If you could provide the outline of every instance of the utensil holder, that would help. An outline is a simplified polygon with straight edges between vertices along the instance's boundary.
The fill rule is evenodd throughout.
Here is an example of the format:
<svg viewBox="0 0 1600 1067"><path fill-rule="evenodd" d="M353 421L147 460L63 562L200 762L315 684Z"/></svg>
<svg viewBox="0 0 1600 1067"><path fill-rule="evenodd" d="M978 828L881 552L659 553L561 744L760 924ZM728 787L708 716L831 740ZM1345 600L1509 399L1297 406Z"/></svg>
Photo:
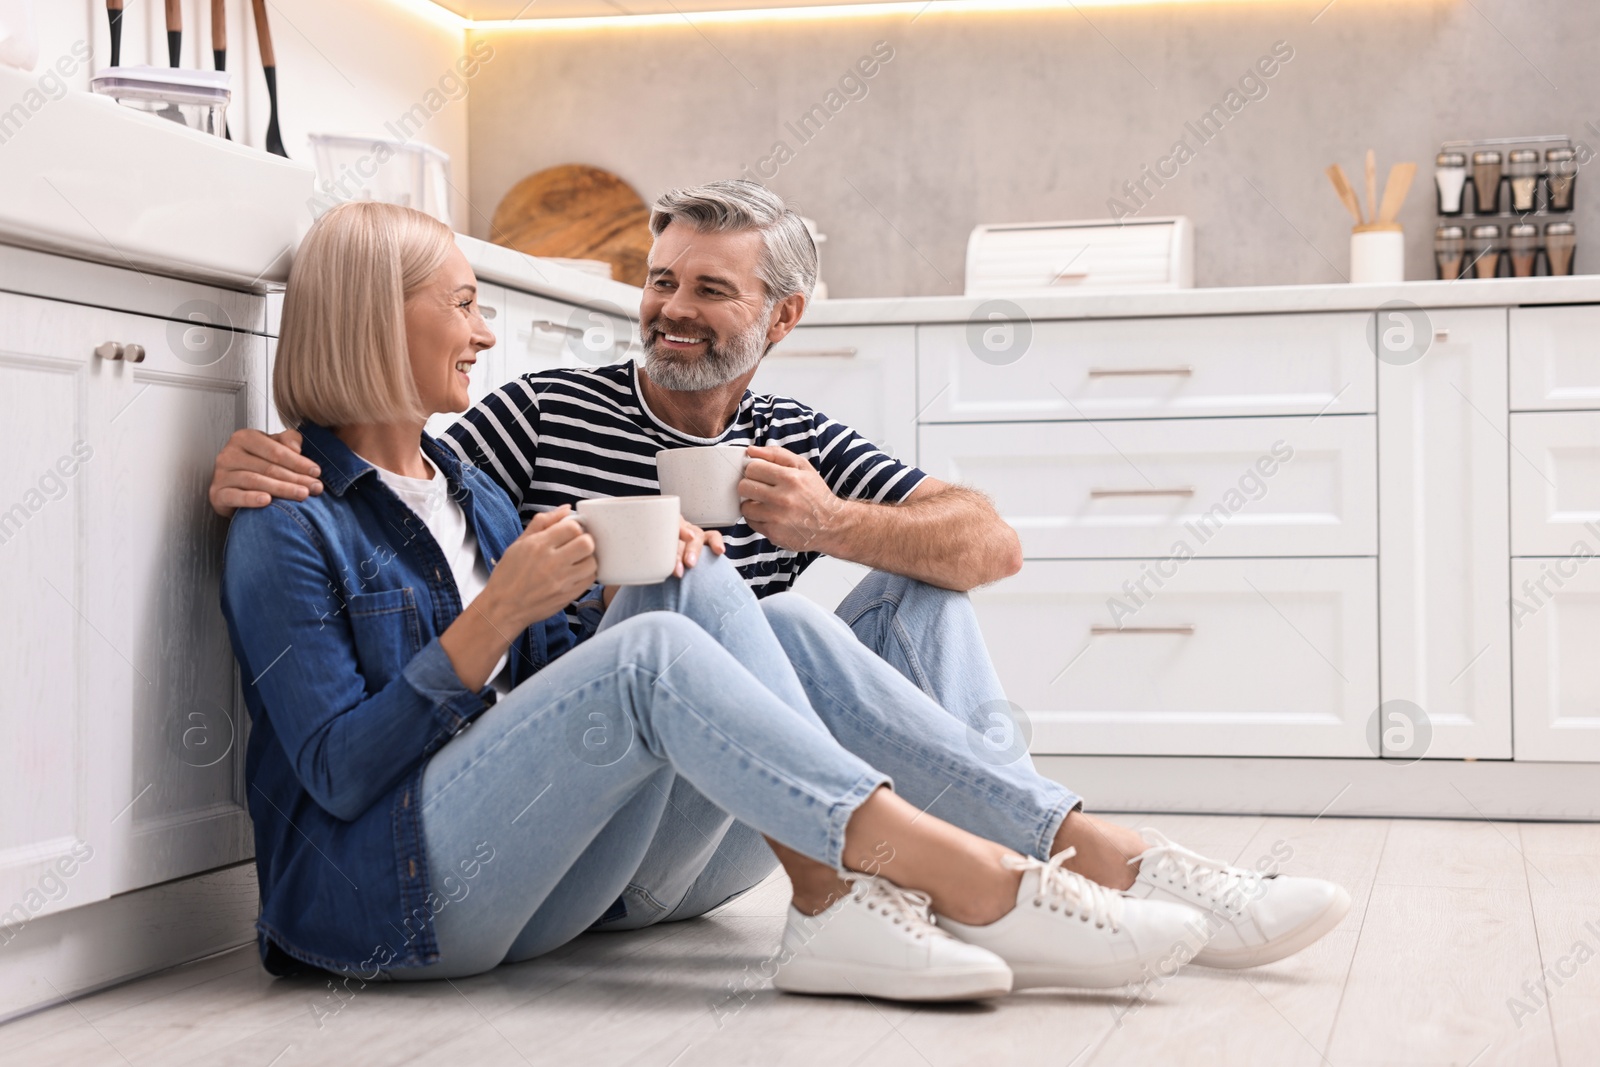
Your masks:
<svg viewBox="0 0 1600 1067"><path fill-rule="evenodd" d="M1403 227L1397 223L1370 223L1356 226L1352 229L1350 283L1355 284L1383 284L1404 282L1405 248Z"/></svg>

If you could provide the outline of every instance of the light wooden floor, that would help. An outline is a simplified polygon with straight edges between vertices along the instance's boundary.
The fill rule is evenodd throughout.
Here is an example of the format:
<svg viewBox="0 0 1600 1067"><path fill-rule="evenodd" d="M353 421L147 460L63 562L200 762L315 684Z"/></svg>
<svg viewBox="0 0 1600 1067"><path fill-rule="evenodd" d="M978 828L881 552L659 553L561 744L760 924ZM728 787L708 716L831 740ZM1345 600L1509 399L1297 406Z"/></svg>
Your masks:
<svg viewBox="0 0 1600 1067"><path fill-rule="evenodd" d="M370 986L320 1025L312 1004L337 1005L317 981L273 981L259 968L253 948L235 951L49 1009L0 1028L0 1063L292 1067L303 1064L632 1065L651 1067L698 1064L911 1065L1262 1065L1472 1064L1587 1065L1600 1062L1600 825L1148 815L1127 820L1160 827L1188 846L1250 867L1262 856L1288 857L1281 870L1333 878L1351 889L1355 907L1340 928L1303 954L1273 966L1233 973L1192 968L1138 1002L1125 996L1032 992L984 1006L910 1008L863 1000L787 997L762 982L744 1004L729 989L774 949L786 900L785 884L774 879L715 917L635 933L588 936L543 959L456 983ZM1542 1007L1521 988L1547 968L1561 978Z"/></svg>

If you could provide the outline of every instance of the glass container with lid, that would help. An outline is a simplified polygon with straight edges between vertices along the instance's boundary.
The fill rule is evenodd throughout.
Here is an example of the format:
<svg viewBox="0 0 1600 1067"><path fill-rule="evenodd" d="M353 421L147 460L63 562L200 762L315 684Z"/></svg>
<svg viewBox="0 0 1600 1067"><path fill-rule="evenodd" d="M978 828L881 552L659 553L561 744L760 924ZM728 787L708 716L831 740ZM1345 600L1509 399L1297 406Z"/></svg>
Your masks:
<svg viewBox="0 0 1600 1067"><path fill-rule="evenodd" d="M145 66L104 68L95 75L91 83L92 91L112 98L120 104L164 118L204 133L223 136L225 113L231 97L228 72L223 71Z"/></svg>
<svg viewBox="0 0 1600 1067"><path fill-rule="evenodd" d="M1545 158L1547 173L1547 199L1549 210L1553 212L1570 212L1573 208L1574 188L1578 168L1574 150L1570 148L1554 148L1546 151Z"/></svg>
<svg viewBox="0 0 1600 1067"><path fill-rule="evenodd" d="M1507 172L1509 177L1511 212L1524 216L1536 210L1540 173L1540 154L1537 150L1519 149L1509 152Z"/></svg>
<svg viewBox="0 0 1600 1067"><path fill-rule="evenodd" d="M1461 275L1465 251L1465 241L1466 231L1461 225L1445 223L1437 227L1434 240L1434 251L1439 280L1456 281Z"/></svg>
<svg viewBox="0 0 1600 1067"><path fill-rule="evenodd" d="M1511 266L1511 276L1521 278L1534 277L1539 246L1539 230L1536 225L1529 223L1517 223L1508 228L1508 249Z"/></svg>
<svg viewBox="0 0 1600 1067"><path fill-rule="evenodd" d="M1475 278L1495 278L1498 274L1501 245L1501 228L1495 224L1480 224L1472 227L1470 232L1471 240L1472 263Z"/></svg>
<svg viewBox="0 0 1600 1067"><path fill-rule="evenodd" d="M1549 222L1545 228L1546 255L1552 277L1574 274L1575 244L1575 228L1572 222Z"/></svg>
<svg viewBox="0 0 1600 1067"><path fill-rule="evenodd" d="M1440 152L1436 158L1436 180L1438 213L1443 216L1461 215L1463 208L1463 195L1467 174L1467 157L1463 152Z"/></svg>

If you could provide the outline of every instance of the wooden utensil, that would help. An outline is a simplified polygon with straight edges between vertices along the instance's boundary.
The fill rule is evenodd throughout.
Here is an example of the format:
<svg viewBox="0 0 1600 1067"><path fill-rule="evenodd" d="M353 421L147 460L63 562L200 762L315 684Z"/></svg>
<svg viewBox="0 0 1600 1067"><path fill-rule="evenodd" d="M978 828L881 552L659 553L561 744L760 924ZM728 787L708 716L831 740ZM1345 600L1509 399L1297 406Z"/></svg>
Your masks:
<svg viewBox="0 0 1600 1067"><path fill-rule="evenodd" d="M269 97L269 114L266 135L266 148L268 152L287 158L278 123L278 103L275 60L270 31L267 19L265 0L251 0L264 75Z"/></svg>
<svg viewBox="0 0 1600 1067"><path fill-rule="evenodd" d="M226 0L211 0L211 33L214 67L218 71L226 71L227 34L226 29ZM224 139L231 139L231 135L224 117Z"/></svg>
<svg viewBox="0 0 1600 1067"><path fill-rule="evenodd" d="M1339 197L1358 225L1364 223L1359 202L1346 174L1341 165L1336 163L1329 166L1325 172L1330 179Z"/></svg>
<svg viewBox="0 0 1600 1067"><path fill-rule="evenodd" d="M652 238L648 226L649 210L635 191L619 177L599 168L569 163L535 173L516 184L496 206L491 225L490 240L535 256L599 259L611 262L614 279L642 287Z"/></svg>
<svg viewBox="0 0 1600 1067"><path fill-rule="evenodd" d="M1415 163L1399 163L1392 166L1387 178L1384 192L1377 219L1381 223L1393 223L1398 215L1418 167Z"/></svg>
<svg viewBox="0 0 1600 1067"><path fill-rule="evenodd" d="M110 66L115 67L120 66L121 27L123 14L123 0L107 0L107 7L110 37Z"/></svg>
<svg viewBox="0 0 1600 1067"><path fill-rule="evenodd" d="M1369 223L1377 218L1376 173L1376 166L1375 151L1369 148L1366 155L1365 170L1366 199Z"/></svg>
<svg viewBox="0 0 1600 1067"><path fill-rule="evenodd" d="M182 0L165 0L165 9L169 58L169 66L180 67L182 30Z"/></svg>

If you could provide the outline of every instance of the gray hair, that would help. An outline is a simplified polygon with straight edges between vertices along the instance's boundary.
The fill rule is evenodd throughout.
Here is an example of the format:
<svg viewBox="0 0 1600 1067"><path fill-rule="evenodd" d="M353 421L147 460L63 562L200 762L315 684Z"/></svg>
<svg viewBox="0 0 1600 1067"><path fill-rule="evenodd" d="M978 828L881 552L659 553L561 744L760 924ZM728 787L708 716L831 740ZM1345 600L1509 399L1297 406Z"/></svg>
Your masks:
<svg viewBox="0 0 1600 1067"><path fill-rule="evenodd" d="M780 197L758 183L743 179L729 179L665 192L652 208L649 224L652 234L658 236L675 220L706 233L757 230L763 237L763 255L756 269L771 303L798 292L809 302L818 276L818 252L804 221Z"/></svg>

